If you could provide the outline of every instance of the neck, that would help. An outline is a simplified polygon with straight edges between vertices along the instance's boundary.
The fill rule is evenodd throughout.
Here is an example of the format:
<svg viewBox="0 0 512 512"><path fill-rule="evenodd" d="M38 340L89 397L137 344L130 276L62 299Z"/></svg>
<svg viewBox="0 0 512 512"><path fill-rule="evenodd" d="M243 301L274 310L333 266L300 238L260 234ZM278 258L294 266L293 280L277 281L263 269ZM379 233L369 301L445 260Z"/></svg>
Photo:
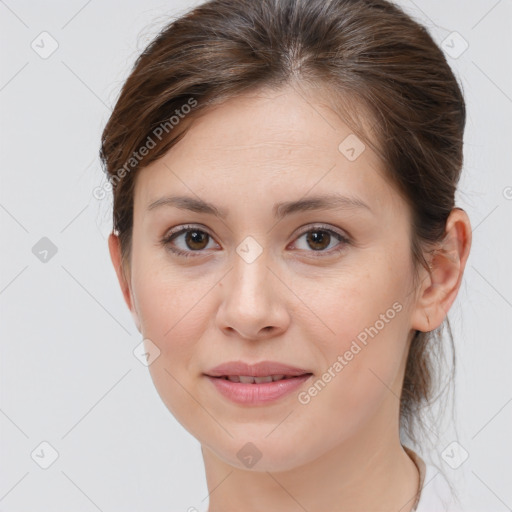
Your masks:
<svg viewBox="0 0 512 512"><path fill-rule="evenodd" d="M310 512L344 512L390 510L401 512L411 512L414 506L419 484L419 475L416 466L404 450L399 439L398 421L390 421L388 416L382 415L365 428L357 432L357 438L351 437L307 464L285 471L274 472L241 469L226 463L207 447L203 445L203 454L210 499L208 512L225 512L229 510L242 510L249 512L267 510L278 510L284 512L296 512L306 510Z"/></svg>

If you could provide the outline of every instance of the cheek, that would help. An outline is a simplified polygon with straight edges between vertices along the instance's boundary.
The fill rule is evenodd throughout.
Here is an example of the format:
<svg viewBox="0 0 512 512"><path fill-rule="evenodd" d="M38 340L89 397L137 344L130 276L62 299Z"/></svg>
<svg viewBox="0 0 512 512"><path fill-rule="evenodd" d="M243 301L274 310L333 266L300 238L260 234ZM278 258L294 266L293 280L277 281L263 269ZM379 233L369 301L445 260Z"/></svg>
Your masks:
<svg viewBox="0 0 512 512"><path fill-rule="evenodd" d="M211 313L206 309L210 306L204 291L210 288L206 283L180 277L176 272L170 273L154 268L150 271L134 271L132 284L137 309L141 323L143 337L150 340L159 348L160 354L149 367L155 386L169 408L173 411L176 404L187 401L187 397L180 385L187 387L192 376L199 371L196 365L197 340L201 339ZM168 402L172 398L173 405Z"/></svg>
<svg viewBox="0 0 512 512"><path fill-rule="evenodd" d="M378 271L379 265L375 264L373 272L358 276L325 295L321 303L322 317L335 333L322 341L321 349L324 355L325 370L307 391L310 398L311 416L335 416L343 426L343 430L346 435L376 412L383 400L400 394L400 389L394 388L405 353L409 326L405 301L406 278L390 271L386 273Z"/></svg>
<svg viewBox="0 0 512 512"><path fill-rule="evenodd" d="M381 412L391 418L399 404L400 389L396 385L405 351L403 321L400 317L401 311L380 330L372 325L366 330L341 332L339 341L327 357L328 363L323 373L319 374L300 398L300 403L304 405L303 413L307 423L337 425L326 437L332 437L331 442L338 442L356 435L359 430ZM385 403L394 407L382 408ZM362 333L368 336L362 336L356 337Z"/></svg>
<svg viewBox="0 0 512 512"><path fill-rule="evenodd" d="M211 286L203 279L189 276L178 268L152 261L134 267L134 272L132 284L138 311L144 336L157 341L162 352L180 350L191 343L195 338L194 334L200 331L203 323L207 317L205 309L208 303L205 297L205 293Z"/></svg>
<svg viewBox="0 0 512 512"><path fill-rule="evenodd" d="M376 261L368 271L362 269L358 272L343 276L338 281L323 287L323 291L310 298L315 310L319 312L319 317L329 328L329 335L320 340L322 351L329 353L336 356L350 350L355 339L363 347L370 344L370 340L375 339L390 338L390 342L397 337L390 334L405 316L405 306L404 302L406 285L404 277L398 272L388 267L385 271L381 269L386 266Z"/></svg>
<svg viewBox="0 0 512 512"><path fill-rule="evenodd" d="M208 421L203 409L192 397L196 395L193 385L195 376L199 374L197 363L198 341L202 337L209 314L206 310L208 300L201 300L205 293L205 287L169 278L155 277L149 276L134 283L143 336L153 342L160 349L160 354L148 367L154 386L162 401L173 416L183 427L194 435L198 435L197 427Z"/></svg>

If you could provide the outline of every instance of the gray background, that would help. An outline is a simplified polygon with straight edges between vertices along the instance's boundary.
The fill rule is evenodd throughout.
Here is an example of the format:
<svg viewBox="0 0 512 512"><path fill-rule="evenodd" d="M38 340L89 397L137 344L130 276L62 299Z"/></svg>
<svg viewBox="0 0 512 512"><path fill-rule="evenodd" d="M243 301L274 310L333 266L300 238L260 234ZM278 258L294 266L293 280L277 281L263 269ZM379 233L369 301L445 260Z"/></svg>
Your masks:
<svg viewBox="0 0 512 512"><path fill-rule="evenodd" d="M205 511L208 501L199 443L182 428L161 403L146 368L131 352L142 340L125 305L108 254L106 239L111 229L111 198L95 199L92 191L104 182L97 155L101 130L136 56L163 24L199 1L46 1L0 0L0 144L1 166L0 221L2 236L0 287L1 364L0 369L0 511L10 511L186 511L190 506ZM512 100L511 52L512 0L478 0L464 1L404 0L399 3L427 27L444 50L463 87L468 109L464 169L456 204L467 210L473 226L473 245L460 293L449 314L454 330L458 360L456 387L457 426L437 427L433 433L435 450L421 454L428 460L439 458L444 472L458 486L466 511L511 511L512 488L510 480L512 400L511 371L512 287L510 225L512 209L512 175L510 167ZM447 462L446 447L452 460L461 459L465 449L470 457L455 469ZM49 442L59 456L46 470L39 466L51 463L51 448L40 443ZM47 237L58 251L41 261L49 244ZM59 47L49 56L53 44Z"/></svg>

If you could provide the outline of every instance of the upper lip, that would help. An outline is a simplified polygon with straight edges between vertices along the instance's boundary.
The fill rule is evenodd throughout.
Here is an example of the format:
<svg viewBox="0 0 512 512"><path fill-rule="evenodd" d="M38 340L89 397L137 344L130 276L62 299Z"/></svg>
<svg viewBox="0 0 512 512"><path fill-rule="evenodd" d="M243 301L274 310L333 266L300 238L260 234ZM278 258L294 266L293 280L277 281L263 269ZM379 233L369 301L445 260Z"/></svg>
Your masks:
<svg viewBox="0 0 512 512"><path fill-rule="evenodd" d="M253 364L249 364L242 361L234 361L221 364L207 371L206 375L214 377L235 376L243 376L262 377L274 375L297 376L313 373L307 370L272 361L264 361Z"/></svg>

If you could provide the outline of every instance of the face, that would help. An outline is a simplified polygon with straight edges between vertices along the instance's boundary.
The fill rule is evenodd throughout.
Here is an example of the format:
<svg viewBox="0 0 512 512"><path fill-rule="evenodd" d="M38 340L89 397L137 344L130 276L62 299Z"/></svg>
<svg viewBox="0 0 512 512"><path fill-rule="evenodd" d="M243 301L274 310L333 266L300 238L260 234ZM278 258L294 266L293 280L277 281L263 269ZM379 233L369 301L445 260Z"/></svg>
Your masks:
<svg viewBox="0 0 512 512"><path fill-rule="evenodd" d="M334 111L313 96L287 88L276 91L258 91L231 99L194 120L185 137L160 160L139 171L135 187L133 241L129 274L130 306L149 351L161 351L149 367L157 391L172 414L194 436L222 460L237 467L245 467L239 455L252 442L263 456L257 470L284 470L304 464L342 444L351 442L364 432L379 435L388 424L395 425L409 336L414 326L413 266L410 249L410 211L383 172L383 165L367 144L365 149ZM223 363L240 361L250 365L269 360L302 370L303 376L284 383L243 384L211 377L212 369ZM189 209L191 203L171 201L170 196L181 196L213 205L218 216L202 206ZM284 374L278 369L267 369L267 374ZM316 199L299 207L295 202ZM332 198L327 207L319 199Z"/></svg>

